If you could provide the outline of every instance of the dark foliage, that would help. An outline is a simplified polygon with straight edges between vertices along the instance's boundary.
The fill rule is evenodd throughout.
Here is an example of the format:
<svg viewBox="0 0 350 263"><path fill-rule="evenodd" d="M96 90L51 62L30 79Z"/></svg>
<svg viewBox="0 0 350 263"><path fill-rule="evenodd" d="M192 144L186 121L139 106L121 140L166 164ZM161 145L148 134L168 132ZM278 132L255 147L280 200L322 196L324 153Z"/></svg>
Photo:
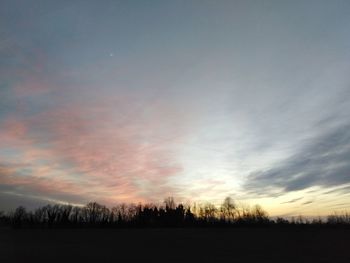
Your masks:
<svg viewBox="0 0 350 263"><path fill-rule="evenodd" d="M14 211L7 214L0 212L0 225L11 225L15 228L28 227L130 227L211 227L246 226L321 226L326 225L330 226L345 225L350 225L350 216L346 213L338 215L336 214L328 216L326 220L319 219L309 220L300 216L289 220L282 218L278 218L274 220L269 218L267 213L258 204L252 208L245 206L239 207L231 198L227 197L219 208L209 203L203 205L185 206L182 204L176 204L173 198L170 197L164 200L164 205L146 204L120 204L112 208L110 208L95 202L91 202L82 207L78 206L64 205L55 204L38 208L33 211L27 211L24 207L20 206Z"/></svg>

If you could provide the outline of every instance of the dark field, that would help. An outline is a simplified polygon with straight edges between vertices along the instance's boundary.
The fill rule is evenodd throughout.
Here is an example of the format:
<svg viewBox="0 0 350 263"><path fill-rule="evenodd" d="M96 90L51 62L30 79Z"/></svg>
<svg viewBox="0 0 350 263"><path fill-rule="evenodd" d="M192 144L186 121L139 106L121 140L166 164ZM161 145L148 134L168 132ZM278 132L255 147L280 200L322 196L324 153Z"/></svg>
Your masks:
<svg viewBox="0 0 350 263"><path fill-rule="evenodd" d="M269 228L205 229L201 228L195 229L21 229L17 230L2 228L0 232L0 262L114 262L191 262L327 262L350 262L350 229L315 229Z"/></svg>

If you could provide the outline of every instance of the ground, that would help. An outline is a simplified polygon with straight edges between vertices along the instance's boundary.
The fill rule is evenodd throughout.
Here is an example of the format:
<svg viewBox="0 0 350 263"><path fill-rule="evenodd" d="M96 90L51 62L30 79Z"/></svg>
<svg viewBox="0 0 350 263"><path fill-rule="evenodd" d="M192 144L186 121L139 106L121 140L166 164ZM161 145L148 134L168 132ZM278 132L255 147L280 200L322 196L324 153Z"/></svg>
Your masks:
<svg viewBox="0 0 350 263"><path fill-rule="evenodd" d="M350 262L350 229L316 229L266 228L196 229L20 229L0 228L0 262L48 262L52 263L59 262L180 262L277 262L329 262L333 263L340 262Z"/></svg>

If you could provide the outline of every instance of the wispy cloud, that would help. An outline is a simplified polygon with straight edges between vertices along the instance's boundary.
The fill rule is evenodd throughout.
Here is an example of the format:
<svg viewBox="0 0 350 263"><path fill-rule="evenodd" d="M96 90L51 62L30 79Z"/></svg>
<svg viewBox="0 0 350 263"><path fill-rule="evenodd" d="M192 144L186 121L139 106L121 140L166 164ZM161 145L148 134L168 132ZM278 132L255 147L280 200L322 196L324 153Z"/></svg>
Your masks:
<svg viewBox="0 0 350 263"><path fill-rule="evenodd" d="M303 202L302 205L308 205L313 203L313 201L305 201L307 202Z"/></svg>
<svg viewBox="0 0 350 263"><path fill-rule="evenodd" d="M280 203L282 204L285 204L294 203L304 198L302 197L298 198L297 198L284 202Z"/></svg>
<svg viewBox="0 0 350 263"><path fill-rule="evenodd" d="M172 146L180 137L173 139L162 139L163 134L158 123L163 121L160 112L155 112L158 116L154 119L139 114L131 119L121 121L113 115L111 106L106 103L110 99L106 98L88 105L78 103L58 108L53 108L28 117L12 117L3 122L0 135L2 148L19 154L22 164L11 163L12 157L3 152L3 156L8 162L7 167L3 169L0 184L15 185L20 189L39 193L47 196L60 195L63 200L65 195L75 195L80 194L83 200L88 198L101 199L109 203L116 201L145 201L158 200L170 194L176 194L167 180L178 173L182 169L171 152ZM160 110L167 117L173 113L164 107ZM146 135L153 132L155 139Z"/></svg>
<svg viewBox="0 0 350 263"><path fill-rule="evenodd" d="M350 135L349 130L350 126L347 124L336 127L324 134L318 137L305 142L305 146L293 155L280 163L280 164L265 171L259 171L251 174L245 184L245 188L258 194L268 194L272 191L287 192L299 190L308 188L312 186L330 187L335 186L339 186L350 183L350 165L348 161L350 158Z"/></svg>

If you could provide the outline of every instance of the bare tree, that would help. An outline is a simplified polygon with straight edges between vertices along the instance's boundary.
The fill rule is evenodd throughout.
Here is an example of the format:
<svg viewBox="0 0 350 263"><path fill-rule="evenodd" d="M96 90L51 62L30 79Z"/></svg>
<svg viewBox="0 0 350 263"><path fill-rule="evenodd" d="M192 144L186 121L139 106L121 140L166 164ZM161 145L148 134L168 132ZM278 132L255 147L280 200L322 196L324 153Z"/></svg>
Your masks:
<svg viewBox="0 0 350 263"><path fill-rule="evenodd" d="M167 211L172 210L174 210L176 208L176 204L173 197L167 197L164 201L165 207Z"/></svg>
<svg viewBox="0 0 350 263"><path fill-rule="evenodd" d="M60 215L60 223L67 224L69 222L71 213L72 213L72 208L74 208L70 205L62 205L61 204L59 213Z"/></svg>
<svg viewBox="0 0 350 263"><path fill-rule="evenodd" d="M251 211L251 213L254 218L256 223L264 223L268 221L268 215L266 211L262 209L263 208L259 205L255 205Z"/></svg>
<svg viewBox="0 0 350 263"><path fill-rule="evenodd" d="M14 212L12 216L12 223L14 227L21 227L25 220L26 220L27 214L25 207L21 206L19 206Z"/></svg>
<svg viewBox="0 0 350 263"><path fill-rule="evenodd" d="M133 204L121 204L110 209L105 206L95 202L91 202L83 207L74 207L70 205L52 205L50 204L32 211L27 212L24 207L18 207L13 213L0 217L1 222L6 222L11 223L16 227L23 225L39 225L52 227L61 225L86 226L169 226L193 226L197 224L202 226L216 224L220 224L224 222L239 224L265 223L270 222L267 213L259 206L255 206L251 209L247 206L242 206L238 207L234 201L229 197L225 198L219 210L215 205L208 203L200 205L195 204L191 207L190 205L185 206L181 203L177 205L172 197L167 197L164 202L165 205L146 204L142 205L141 203L137 205ZM348 214L341 217L342 222L350 222ZM330 217L328 222L340 221L340 218ZM303 223L299 219L298 224Z"/></svg>
<svg viewBox="0 0 350 263"><path fill-rule="evenodd" d="M82 214L81 216L82 211L81 207L73 207L71 212L70 217L71 222L74 222L72 223L77 224L82 221L81 218Z"/></svg>
<svg viewBox="0 0 350 263"><path fill-rule="evenodd" d="M84 210L84 213L85 221L91 224L99 223L103 221L105 218L107 212L106 207L96 202L91 202L87 204Z"/></svg>
<svg viewBox="0 0 350 263"><path fill-rule="evenodd" d="M207 222L212 222L216 220L217 212L218 211L216 207L212 204L211 203L207 203L205 204L199 208L199 216L202 218Z"/></svg>
<svg viewBox="0 0 350 263"><path fill-rule="evenodd" d="M235 203L231 197L226 197L223 203L222 204L220 209L222 217L225 221L230 222L234 221L235 220L236 212L236 208L237 208Z"/></svg>
<svg viewBox="0 0 350 263"><path fill-rule="evenodd" d="M59 214L60 209L59 205L48 205L44 207L45 210L47 215L48 223L49 226L52 226L55 222L56 221Z"/></svg>

